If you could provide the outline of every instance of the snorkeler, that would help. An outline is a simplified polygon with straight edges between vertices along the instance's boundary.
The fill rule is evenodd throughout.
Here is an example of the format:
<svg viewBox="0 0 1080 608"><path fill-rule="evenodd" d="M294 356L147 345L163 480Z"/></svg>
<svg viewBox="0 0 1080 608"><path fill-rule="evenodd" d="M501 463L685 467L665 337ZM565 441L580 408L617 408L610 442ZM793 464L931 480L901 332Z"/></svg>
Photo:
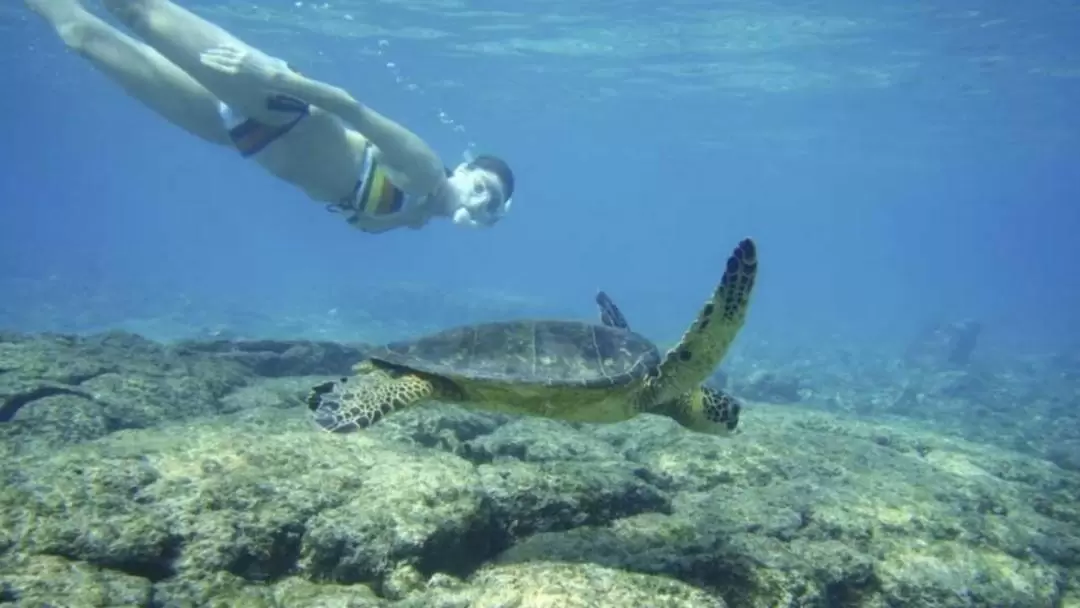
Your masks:
<svg viewBox="0 0 1080 608"><path fill-rule="evenodd" d="M25 0L26 4L53 26L62 41L138 100L170 122L208 142L235 147L242 157L249 157L276 176L302 189L308 196L345 215L349 223L366 232L378 233L401 227L419 228L433 218L444 217L464 226L492 226L510 209L515 180L508 164L495 156L481 156L448 171L433 150L414 133L361 103L339 88L307 78L283 61L251 47L220 28L168 0L102 0L108 11L142 40L126 35L86 10L77 0Z"/></svg>

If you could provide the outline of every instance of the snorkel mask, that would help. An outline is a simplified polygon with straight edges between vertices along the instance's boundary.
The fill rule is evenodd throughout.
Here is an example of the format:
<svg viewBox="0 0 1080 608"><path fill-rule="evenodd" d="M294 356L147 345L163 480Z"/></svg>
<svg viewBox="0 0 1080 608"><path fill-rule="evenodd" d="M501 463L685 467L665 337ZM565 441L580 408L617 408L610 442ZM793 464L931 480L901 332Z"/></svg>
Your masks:
<svg viewBox="0 0 1080 608"><path fill-rule="evenodd" d="M453 214L453 222L458 225L475 228L493 226L507 214L512 204L512 196L504 200L501 188L491 188L487 180L481 177L483 167L473 167L466 165L456 170L451 178L456 184L459 197L459 205Z"/></svg>

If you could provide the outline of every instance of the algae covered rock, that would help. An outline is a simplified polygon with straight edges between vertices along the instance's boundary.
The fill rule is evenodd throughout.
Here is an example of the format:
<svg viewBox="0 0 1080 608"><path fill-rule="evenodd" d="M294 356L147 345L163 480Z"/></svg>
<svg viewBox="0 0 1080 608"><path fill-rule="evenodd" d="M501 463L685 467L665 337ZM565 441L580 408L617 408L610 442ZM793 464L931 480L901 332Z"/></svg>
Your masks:
<svg viewBox="0 0 1080 608"><path fill-rule="evenodd" d="M113 332L86 337L57 335L11 336L0 342L0 422L10 422L1 431L13 441L24 441L31 435L67 442L92 439L117 429L146 427L166 421L218 412L218 399L249 380L251 375L239 365L213 361L209 357L187 356L175 352L166 346L128 333Z"/></svg>
<svg viewBox="0 0 1080 608"><path fill-rule="evenodd" d="M645 415L611 425L567 424L552 420L480 413L434 403L400 412L364 433L337 435L316 431L301 400L311 378L252 376L249 364L216 355L216 347L175 353L136 340L126 346L148 361L128 367L110 354L110 339L7 349L29 362L0 371L9 388L26 379L63 390L26 401L15 418L54 426L12 426L0 450L0 603L34 606L356 606L598 606L880 607L1023 606L1056 608L1076 597L1080 558L1080 476L1043 460L936 434L908 424L861 421L819 412L750 403L740 432L728 438L692 433L664 417ZM92 376L70 374L47 360L64 349L93 354ZM154 418L186 396L203 400L195 408ZM78 441L54 444L67 419ZM109 413L122 411L133 428L115 425ZM253 352L288 352L276 343Z"/></svg>
<svg viewBox="0 0 1080 608"><path fill-rule="evenodd" d="M303 375L346 373L351 365L363 357L365 346L301 340L185 341L169 346L134 334L117 331L87 336L4 334L0 338L0 424L0 435L9 443L32 447L36 443L70 443L93 439L121 429L150 427L165 422L267 405L275 401L287 407L298 406L306 386Z"/></svg>
<svg viewBox="0 0 1080 608"><path fill-rule="evenodd" d="M671 511L670 497L649 481L645 468L626 460L609 444L587 432L556 421L543 419L515 420L467 443L466 457L478 464L477 469L499 530L515 538L539 532L573 528L584 525L603 524L638 513Z"/></svg>
<svg viewBox="0 0 1080 608"><path fill-rule="evenodd" d="M488 522L479 478L469 463L442 452L415 450L365 437L340 438L313 432L301 416L276 418L224 426L206 423L173 426L158 432L125 432L54 455L23 460L0 496L5 512L25 516L9 519L4 533L18 550L54 553L160 580L182 573L189 575L226 571L249 580L271 580L299 570L312 577L351 581L369 579L400 561L421 563L459 562L454 556L472 529ZM33 521L32 527L15 524L16 520Z"/></svg>
<svg viewBox="0 0 1080 608"><path fill-rule="evenodd" d="M754 408L746 434L727 443L682 433L663 422L639 418L626 424L639 430L615 442L629 458L643 464L658 485L674 493L671 514L649 513L623 518L610 524L534 534L499 555L498 563L517 564L541 559L595 563L612 568L670 576L714 591L737 606L810 605L1053 606L1074 565L1060 539L1078 537L1066 513L1048 516L1028 498L1063 482L1062 472L1045 463L956 440L806 412ZM1074 476L1058 499L1065 505L1080 485ZM596 433L611 439L620 432L615 427L596 427Z"/></svg>
<svg viewBox="0 0 1080 608"><path fill-rule="evenodd" d="M9 555L0 561L0 604L17 603L21 606L149 606L153 595L152 583L147 579L108 568L102 568L84 562L67 560L63 557L44 555Z"/></svg>
<svg viewBox="0 0 1080 608"><path fill-rule="evenodd" d="M616 570L592 564L571 564L540 561L519 565L486 567L470 578L468 583L433 589L398 604L403 608L494 608L508 606L524 608L540 608L545 607L576 608L637 606L661 608L725 608L726 604L720 599L694 587L666 578Z"/></svg>

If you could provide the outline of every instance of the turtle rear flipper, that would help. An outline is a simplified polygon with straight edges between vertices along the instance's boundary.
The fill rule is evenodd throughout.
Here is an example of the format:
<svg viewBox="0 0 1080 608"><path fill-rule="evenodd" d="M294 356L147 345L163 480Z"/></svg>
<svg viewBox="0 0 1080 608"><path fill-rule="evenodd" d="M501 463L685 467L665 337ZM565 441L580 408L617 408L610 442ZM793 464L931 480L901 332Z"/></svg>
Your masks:
<svg viewBox="0 0 1080 608"><path fill-rule="evenodd" d="M435 384L419 375L407 374L395 377L386 374L364 375L323 383L312 388L306 402L313 413L313 418L320 428L329 432L351 432L367 428L394 411L419 403L434 396L436 391Z"/></svg>
<svg viewBox="0 0 1080 608"><path fill-rule="evenodd" d="M696 431L716 435L726 435L734 432L739 423L739 418L742 407L738 400L725 392L703 385L691 391L682 394L672 400L658 405L647 411L670 417L683 426Z"/></svg>
<svg viewBox="0 0 1080 608"><path fill-rule="evenodd" d="M753 240L748 238L741 241L728 259L722 280L677 345L666 353L655 377L650 382L653 398L660 402L668 401L692 390L712 374L744 324L756 278L758 265L756 246Z"/></svg>
<svg viewBox="0 0 1080 608"><path fill-rule="evenodd" d="M600 316L602 324L611 327L615 327L629 330L630 328L624 316L609 296L604 291L599 291L596 296L596 302L600 311Z"/></svg>
<svg viewBox="0 0 1080 608"><path fill-rule="evenodd" d="M691 411L696 419L712 426L712 431L719 433L732 432L737 428L742 408L740 401L724 391L703 385L691 393Z"/></svg>

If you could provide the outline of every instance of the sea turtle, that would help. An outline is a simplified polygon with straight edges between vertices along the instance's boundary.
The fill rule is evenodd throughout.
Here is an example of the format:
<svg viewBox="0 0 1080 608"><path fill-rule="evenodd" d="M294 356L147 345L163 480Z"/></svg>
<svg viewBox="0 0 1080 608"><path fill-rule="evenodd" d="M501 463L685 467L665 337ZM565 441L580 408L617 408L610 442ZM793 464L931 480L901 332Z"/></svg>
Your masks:
<svg viewBox="0 0 1080 608"><path fill-rule="evenodd" d="M618 309L600 292L601 324L562 320L519 320L468 325L378 347L354 368L357 375L315 385L306 400L319 427L330 432L346 432L366 428L392 412L429 400L460 404L479 409L535 415L580 422L617 422L644 412L666 415L691 429L722 434L734 428L738 420L737 402L726 394L701 386L719 363L744 323L757 273L757 245L748 238L740 241L728 259L721 282L677 344L662 356L652 341L630 330Z"/></svg>

